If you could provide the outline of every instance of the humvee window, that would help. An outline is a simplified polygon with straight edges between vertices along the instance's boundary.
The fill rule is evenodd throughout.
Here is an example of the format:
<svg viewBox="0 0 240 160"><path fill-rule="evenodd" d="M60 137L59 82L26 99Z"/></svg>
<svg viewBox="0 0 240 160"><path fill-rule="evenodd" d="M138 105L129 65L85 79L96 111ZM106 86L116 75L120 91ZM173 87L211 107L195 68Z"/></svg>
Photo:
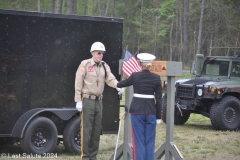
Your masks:
<svg viewBox="0 0 240 160"><path fill-rule="evenodd" d="M209 75L219 75L219 67L220 69L219 64L206 64L206 74Z"/></svg>
<svg viewBox="0 0 240 160"><path fill-rule="evenodd" d="M210 61L204 64L206 65L203 66L203 70L202 75L205 76L203 75L221 76L228 76L228 74L229 62L227 61L220 61L212 60Z"/></svg>
<svg viewBox="0 0 240 160"><path fill-rule="evenodd" d="M231 73L231 77L240 77L240 63L238 62L233 62L232 65Z"/></svg>

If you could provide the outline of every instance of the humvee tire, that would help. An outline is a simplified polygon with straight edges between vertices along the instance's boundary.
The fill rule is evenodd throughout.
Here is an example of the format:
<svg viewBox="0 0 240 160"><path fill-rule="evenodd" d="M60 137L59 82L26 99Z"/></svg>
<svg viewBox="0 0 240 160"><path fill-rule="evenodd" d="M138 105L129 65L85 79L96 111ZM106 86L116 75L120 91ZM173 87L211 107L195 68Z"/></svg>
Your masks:
<svg viewBox="0 0 240 160"><path fill-rule="evenodd" d="M210 118L213 128L217 130L230 130L230 131L238 129L240 126L240 100L237 98L233 96L226 96L214 103L213 104L211 107L210 112Z"/></svg>
<svg viewBox="0 0 240 160"><path fill-rule="evenodd" d="M181 113L177 108L178 107L175 107L174 116L174 124L177 125L181 125L185 124L188 120L190 116L191 113L187 111L182 111L182 116ZM167 111L167 94L165 94L162 99L162 119L164 123L166 123Z"/></svg>

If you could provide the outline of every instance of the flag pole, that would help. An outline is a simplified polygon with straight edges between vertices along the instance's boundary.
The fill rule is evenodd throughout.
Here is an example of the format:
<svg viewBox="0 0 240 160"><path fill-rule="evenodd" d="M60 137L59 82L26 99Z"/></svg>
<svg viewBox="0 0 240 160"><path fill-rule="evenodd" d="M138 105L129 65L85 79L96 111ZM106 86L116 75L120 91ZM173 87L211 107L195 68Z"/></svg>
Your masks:
<svg viewBox="0 0 240 160"><path fill-rule="evenodd" d="M126 45L123 57L121 58L124 59L126 52L128 48L128 45ZM121 77L122 81L124 79L126 79L126 78L123 73L123 70L121 73Z"/></svg>

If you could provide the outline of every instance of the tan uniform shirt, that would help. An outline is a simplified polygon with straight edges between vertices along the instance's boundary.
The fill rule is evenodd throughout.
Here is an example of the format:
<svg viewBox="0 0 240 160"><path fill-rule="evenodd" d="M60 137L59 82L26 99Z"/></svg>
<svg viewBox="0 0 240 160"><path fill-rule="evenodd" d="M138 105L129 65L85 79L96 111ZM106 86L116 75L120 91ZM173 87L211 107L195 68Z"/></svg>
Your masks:
<svg viewBox="0 0 240 160"><path fill-rule="evenodd" d="M104 63L106 70L106 72L107 76L105 80L105 72L104 68L102 64L103 61L98 65L94 62L92 58L91 59L83 60L78 68L77 73L76 71L75 86L75 102L78 102L82 100L81 94L86 94L98 96L102 95L104 88L105 82L110 86L114 88L116 88L116 86L118 82L114 75L112 74L109 66L104 62Z"/></svg>

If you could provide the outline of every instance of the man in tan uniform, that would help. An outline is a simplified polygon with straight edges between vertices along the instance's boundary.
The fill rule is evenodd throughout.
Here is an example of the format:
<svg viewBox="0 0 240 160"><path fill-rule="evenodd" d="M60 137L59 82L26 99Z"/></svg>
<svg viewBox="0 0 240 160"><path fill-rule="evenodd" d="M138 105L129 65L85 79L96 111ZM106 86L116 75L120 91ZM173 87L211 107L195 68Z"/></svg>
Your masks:
<svg viewBox="0 0 240 160"><path fill-rule="evenodd" d="M114 75L111 72L110 68L102 59L105 52L105 46L100 42L96 42L92 44L90 51L92 55L92 58L82 61L76 73L75 86L75 102L77 102L76 107L82 114L80 114L81 122L81 149L80 153L81 155L80 160L97 160L96 156L98 152L100 137L101 130L102 126L102 101L103 95L102 95L104 88L105 82L110 86L118 90L118 94L122 94L124 90L121 88L117 88L116 86L118 82Z"/></svg>

